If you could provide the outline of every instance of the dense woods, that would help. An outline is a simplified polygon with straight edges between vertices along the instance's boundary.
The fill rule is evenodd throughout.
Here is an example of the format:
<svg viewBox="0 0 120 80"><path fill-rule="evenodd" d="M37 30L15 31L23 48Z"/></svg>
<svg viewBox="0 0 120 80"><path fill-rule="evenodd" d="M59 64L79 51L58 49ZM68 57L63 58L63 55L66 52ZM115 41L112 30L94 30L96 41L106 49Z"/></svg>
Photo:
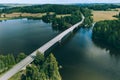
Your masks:
<svg viewBox="0 0 120 80"><path fill-rule="evenodd" d="M22 73L21 80L61 80L61 77L59 73L59 69L58 64L53 54L50 54L46 57L44 57L44 55L38 52L36 57L33 63L26 67L26 71L23 75Z"/></svg>
<svg viewBox="0 0 120 80"><path fill-rule="evenodd" d="M120 8L120 5L118 4L96 4L92 3L94 4L75 4L78 6L85 8L96 10L109 10L117 8Z"/></svg>
<svg viewBox="0 0 120 80"><path fill-rule="evenodd" d="M57 16L56 12L55 14L46 13L48 14L42 17L42 19L43 21L48 23L52 23L52 25L53 29L58 30L64 30L70 27L72 26L70 25L73 25L80 21L82 19L81 16L81 12L85 17L84 26L86 27L90 27L93 21L92 16L91 18L92 14L92 13L90 9L84 8L79 8L75 11L71 11L70 15L71 13L71 16L66 16L58 18L56 18L56 14Z"/></svg>
<svg viewBox="0 0 120 80"><path fill-rule="evenodd" d="M1 73L7 70L13 66L16 62L14 56L11 54L9 54L5 56L1 55L0 56L0 73Z"/></svg>
<svg viewBox="0 0 120 80"><path fill-rule="evenodd" d="M85 17L84 24L85 27L91 27L91 26L93 22L93 20L92 15L93 15L91 10L87 8L81 8L81 11Z"/></svg>
<svg viewBox="0 0 120 80"><path fill-rule="evenodd" d="M24 73L21 75L20 74L21 79L19 80L61 80L61 75L60 77L58 63L56 60L56 59L52 53L45 57L44 56L44 55L39 52L37 52L37 56L33 58L35 58L35 59L31 64L26 67L26 70L23 70ZM5 55L0 55L0 74L4 73L6 71L11 68L17 63L19 62L27 56L23 53L21 53L17 56L16 57L11 54Z"/></svg>
<svg viewBox="0 0 120 80"><path fill-rule="evenodd" d="M48 23L52 23L52 25L53 29L58 30L64 30L70 27L72 27L70 26L80 21L81 19L81 13L78 9L77 11L71 13L71 16L66 16L58 18L57 19L56 14L53 14L47 13L47 15L43 16L42 19L43 21Z"/></svg>
<svg viewBox="0 0 120 80"><path fill-rule="evenodd" d="M29 13L40 13L51 12L55 12L57 14L68 14L73 12L77 10L78 8L79 10L79 7L66 5L52 5L48 4L46 5L37 5L29 6L21 7L7 8L1 10L0 12L3 13L9 13L16 12Z"/></svg>
<svg viewBox="0 0 120 80"><path fill-rule="evenodd" d="M20 61L27 56L23 53L20 53L17 57L13 56L13 54L4 55L0 55L0 74L6 71L12 67L14 65Z"/></svg>
<svg viewBox="0 0 120 80"><path fill-rule="evenodd" d="M93 30L93 39L101 41L108 45L109 45L119 50L120 48L120 20L105 20L107 21L103 21L97 22Z"/></svg>

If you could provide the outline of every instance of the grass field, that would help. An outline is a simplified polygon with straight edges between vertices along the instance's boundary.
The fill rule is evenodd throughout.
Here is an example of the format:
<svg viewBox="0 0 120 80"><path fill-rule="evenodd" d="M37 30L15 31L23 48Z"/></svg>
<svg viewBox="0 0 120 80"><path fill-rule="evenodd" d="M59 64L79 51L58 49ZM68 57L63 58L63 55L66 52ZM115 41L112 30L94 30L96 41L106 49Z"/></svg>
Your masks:
<svg viewBox="0 0 120 80"><path fill-rule="evenodd" d="M36 18L40 18L45 15L47 14L45 13L12 13L8 14L5 14L5 19L4 17L0 17L0 20L7 20L17 18L24 17L28 18L26 17ZM56 15L57 18L59 18L67 16L71 16L71 14L62 14L60 15ZM54 14L54 12L50 12L50 14ZM3 16L3 15L2 14L2 16Z"/></svg>
<svg viewBox="0 0 120 80"><path fill-rule="evenodd" d="M42 16L47 14L45 13L38 13L34 14L30 13L12 13L10 14L6 14L4 15L8 18L19 17L21 16L22 17L42 17Z"/></svg>
<svg viewBox="0 0 120 80"><path fill-rule="evenodd" d="M56 15L57 18L59 18L67 16L71 16L71 14L62 14L60 15Z"/></svg>
<svg viewBox="0 0 120 80"><path fill-rule="evenodd" d="M0 20L7 20L11 18L9 18L0 18Z"/></svg>
<svg viewBox="0 0 120 80"><path fill-rule="evenodd" d="M27 19L27 17L40 18L45 15L47 14L45 13L38 13L34 14L30 13L12 13L8 14L5 14L5 19L4 17L0 17L0 20L7 20L17 18L24 17L22 18L26 17ZM3 15L2 14L2 16L3 16Z"/></svg>
<svg viewBox="0 0 120 80"><path fill-rule="evenodd" d="M120 12L118 11L92 11L93 15L93 19L95 22L103 20L111 20L118 19L112 16L119 14L118 13Z"/></svg>

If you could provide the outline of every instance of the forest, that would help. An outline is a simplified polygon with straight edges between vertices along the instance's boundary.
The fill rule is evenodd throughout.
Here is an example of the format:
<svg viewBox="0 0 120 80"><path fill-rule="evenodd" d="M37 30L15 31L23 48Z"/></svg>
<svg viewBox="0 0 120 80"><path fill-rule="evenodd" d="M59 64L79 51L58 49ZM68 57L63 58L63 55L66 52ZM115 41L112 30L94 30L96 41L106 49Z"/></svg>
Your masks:
<svg viewBox="0 0 120 80"><path fill-rule="evenodd" d="M120 4L107 4L104 3L102 4L103 3L99 4L95 3L97 4L93 3L94 4L76 4L76 5L81 7L90 9L95 10L106 10L104 11L113 9L117 8L120 8Z"/></svg>
<svg viewBox="0 0 120 80"><path fill-rule="evenodd" d="M23 71L19 72L23 74L20 74L18 78L19 78L20 76L20 80L61 80L61 75L60 77L58 62L57 63L56 59L52 53L47 56L45 56L39 52L37 52L37 56L36 56L34 61L29 65L26 67L26 70L21 70ZM28 55L23 54L25 53L21 53L17 56L16 57L11 54L4 55L0 55L0 74L3 74L4 73L11 68L16 64L26 57ZM13 78L17 76L15 75L9 80L16 80ZM19 80L19 79L15 79L18 80Z"/></svg>
<svg viewBox="0 0 120 80"><path fill-rule="evenodd" d="M96 40L100 41L104 43L105 43L105 44L117 49L118 50L120 50L120 20L106 20L104 21L100 21L96 23L94 28L93 31L93 39Z"/></svg>
<svg viewBox="0 0 120 80"><path fill-rule="evenodd" d="M42 17L42 19L43 21L48 23L52 23L52 25L53 29L58 30L56 29L60 30L64 30L68 28L72 25L77 23L78 22L82 19L81 16L82 13L85 17L85 20L83 24L85 27L90 27L93 21L92 16L91 18L92 14L92 11L90 9L84 8L80 8L76 9L75 7L76 11L73 12L72 10L71 13L68 13L72 15L70 16L68 16L57 18L56 17L57 14L56 13L51 15L50 13L46 13L48 14Z"/></svg>
<svg viewBox="0 0 120 80"><path fill-rule="evenodd" d="M21 80L61 80L61 77L59 73L59 69L58 64L56 60L56 59L52 53L50 54L46 57L42 54L39 52L37 52L37 55L35 59L32 63L31 65L30 63L30 65L26 67L26 72L21 75Z"/></svg>
<svg viewBox="0 0 120 80"><path fill-rule="evenodd" d="M68 28L72 25L75 24L81 20L81 12L80 11L76 11L72 13L71 16L67 16L58 18L57 19L56 14L52 14L52 15L48 13L48 14L42 17L42 19L43 21L48 23L52 23L52 25L53 29L58 30L64 30Z"/></svg>
<svg viewBox="0 0 120 80"><path fill-rule="evenodd" d="M86 8L82 8L78 6L72 5L53 5L47 4L45 5L35 5L31 6L19 7L8 8L2 9L0 11L1 14L4 13L8 14L17 12L24 13L48 13L44 16L42 16L42 20L45 22L49 23L53 23L52 24L53 29L58 30L56 29L60 30L64 30L70 27L72 27L70 26L80 21L81 19L81 12L85 17L84 25L87 27L90 27L92 22L93 22L93 20L91 16L92 16L92 12L91 10ZM59 14L63 15L64 13L64 15L71 14L71 16L66 16L58 18L56 18L56 15L60 15ZM50 14L50 12L52 12L55 14ZM18 17L21 18L23 17Z"/></svg>
<svg viewBox="0 0 120 80"><path fill-rule="evenodd" d="M15 57L13 54L1 55L0 56L0 74L4 73L6 71L11 68L17 63L19 62L27 56L23 53L21 53Z"/></svg>
<svg viewBox="0 0 120 80"><path fill-rule="evenodd" d="M68 14L73 12L77 10L78 9L80 8L75 6L69 5L53 5L47 4L45 5L35 5L31 6L19 7L7 8L0 10L0 13L9 13L16 12L29 13L40 13L51 12L55 12L57 14Z"/></svg>

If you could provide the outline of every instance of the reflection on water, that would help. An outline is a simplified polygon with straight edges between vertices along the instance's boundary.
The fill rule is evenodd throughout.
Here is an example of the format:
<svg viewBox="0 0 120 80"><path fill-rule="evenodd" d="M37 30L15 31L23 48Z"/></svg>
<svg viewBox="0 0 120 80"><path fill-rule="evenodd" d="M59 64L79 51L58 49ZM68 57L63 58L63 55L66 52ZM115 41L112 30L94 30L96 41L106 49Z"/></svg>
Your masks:
<svg viewBox="0 0 120 80"><path fill-rule="evenodd" d="M17 54L21 52L23 52L27 54L29 54L40 47L41 46L48 41L54 37L59 34L59 32L53 31L51 25L52 24L47 24L45 23L41 20L28 20L25 18L21 19L16 19L4 21L0 22L0 54L5 54L12 53Z"/></svg>
<svg viewBox="0 0 120 80"><path fill-rule="evenodd" d="M111 56L109 52L109 50L107 50L104 48L99 47L95 45L91 38L92 36L92 29L81 28L70 41L52 51L55 55L61 66L62 64L63 68L62 70L61 68L61 73L63 77L63 80L118 80L120 79L119 74L120 76L120 58L118 59L113 55Z"/></svg>

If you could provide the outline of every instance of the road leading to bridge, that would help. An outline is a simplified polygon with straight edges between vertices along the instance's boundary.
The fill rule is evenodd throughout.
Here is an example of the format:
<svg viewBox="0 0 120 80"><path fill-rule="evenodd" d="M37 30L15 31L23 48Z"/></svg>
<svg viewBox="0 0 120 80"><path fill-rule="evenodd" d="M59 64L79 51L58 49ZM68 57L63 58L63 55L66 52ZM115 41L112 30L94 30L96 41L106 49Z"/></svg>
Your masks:
<svg viewBox="0 0 120 80"><path fill-rule="evenodd" d="M82 20L69 28L69 29L66 30L51 40L35 51L28 56L13 67L7 72L3 75L0 77L0 80L7 80L17 73L18 72L20 71L34 60L34 57L32 56L36 56L37 51L39 51L39 52L44 54L44 52L54 45L56 43L60 41L61 41L61 39L69 33L71 32L81 24L82 24L85 18L82 14Z"/></svg>

